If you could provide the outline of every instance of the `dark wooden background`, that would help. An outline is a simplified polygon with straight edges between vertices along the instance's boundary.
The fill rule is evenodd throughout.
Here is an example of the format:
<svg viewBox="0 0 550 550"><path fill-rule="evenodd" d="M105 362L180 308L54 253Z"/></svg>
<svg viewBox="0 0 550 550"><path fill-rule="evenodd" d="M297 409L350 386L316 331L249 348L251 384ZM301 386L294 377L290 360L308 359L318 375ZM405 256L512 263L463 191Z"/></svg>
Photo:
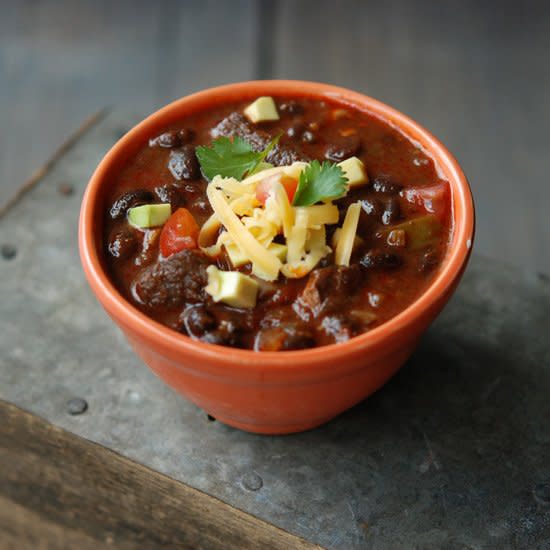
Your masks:
<svg viewBox="0 0 550 550"><path fill-rule="evenodd" d="M1 205L88 115L106 105L144 115L189 92L217 84L254 78L293 78L326 81L362 91L395 106L425 125L446 143L462 164L472 184L478 211L477 251L489 256L508 260L529 270L550 272L549 188L550 78L550 4L545 1L428 1L279 0L191 1L91 0L5 0L0 3L0 201Z"/></svg>

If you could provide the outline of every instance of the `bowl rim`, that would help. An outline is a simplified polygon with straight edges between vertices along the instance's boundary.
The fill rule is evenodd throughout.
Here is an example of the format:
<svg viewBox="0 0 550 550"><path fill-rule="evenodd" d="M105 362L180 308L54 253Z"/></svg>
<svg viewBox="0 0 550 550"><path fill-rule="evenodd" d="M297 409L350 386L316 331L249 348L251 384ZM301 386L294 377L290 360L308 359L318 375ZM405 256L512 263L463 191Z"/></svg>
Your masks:
<svg viewBox="0 0 550 550"><path fill-rule="evenodd" d="M275 367L279 369L314 369L318 360L325 361L329 356L336 370L347 356L380 346L385 339L404 330L430 309L438 299L447 294L461 275L470 254L473 243L475 220L474 204L469 184L458 162L442 143L422 126L396 109L367 95L337 86L316 82L296 80L252 80L213 87L182 97L157 110L135 126L108 151L96 168L87 186L82 201L79 223L79 245L81 261L90 286L105 309L117 322L129 327L147 341L154 341L175 353L204 360L208 359L220 365L238 365L242 368L256 370L260 367ZM239 94L248 95L290 95L332 99L373 115L385 121L422 147L424 153L431 157L438 170L443 170L451 188L454 223L452 240L446 257L437 275L430 285L416 300L394 317L368 332L355 336L346 342L305 349L280 352L251 350L204 343L177 332L151 319L126 300L116 289L103 269L94 235L94 223L99 191L111 166L148 131L176 120L178 111L187 103L206 104L222 103L224 98L238 98Z"/></svg>

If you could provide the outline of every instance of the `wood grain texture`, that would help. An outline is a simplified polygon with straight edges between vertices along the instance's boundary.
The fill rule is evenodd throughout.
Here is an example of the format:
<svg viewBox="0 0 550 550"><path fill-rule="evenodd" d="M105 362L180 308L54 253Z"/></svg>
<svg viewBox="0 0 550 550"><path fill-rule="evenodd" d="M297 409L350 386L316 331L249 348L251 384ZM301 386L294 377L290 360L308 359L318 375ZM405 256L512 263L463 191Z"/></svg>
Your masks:
<svg viewBox="0 0 550 550"><path fill-rule="evenodd" d="M550 119L550 62L550 5L542 0L522 2L478 2L474 0L455 2L392 0L384 2L309 0L298 2L283 0L276 22L275 41L278 47L272 76L324 81L359 90L394 106L418 120L443 141L458 158L471 182L477 207L477 251L494 258L506 259L529 269L550 272L550 231L547 225L550 196L548 184Z"/></svg>
<svg viewBox="0 0 550 550"><path fill-rule="evenodd" d="M104 547L127 548L165 548L244 549L248 548L278 550L320 548L192 488L130 461L100 446L73 435L9 404L0 402L0 547L21 549L100 548Z"/></svg>

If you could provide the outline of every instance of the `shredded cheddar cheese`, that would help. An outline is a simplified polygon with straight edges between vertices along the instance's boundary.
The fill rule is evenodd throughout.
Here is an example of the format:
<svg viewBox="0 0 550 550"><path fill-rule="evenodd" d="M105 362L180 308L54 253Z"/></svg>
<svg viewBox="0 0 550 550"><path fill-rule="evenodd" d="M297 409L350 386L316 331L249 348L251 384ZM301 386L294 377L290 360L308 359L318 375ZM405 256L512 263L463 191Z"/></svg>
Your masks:
<svg viewBox="0 0 550 550"><path fill-rule="evenodd" d="M330 201L310 206L292 206L286 190L281 181L281 176L288 176L297 180L307 164L302 162L296 162L291 165L265 169L239 181L233 178L214 177L207 187L207 197L214 212L201 229L198 240L199 245L206 254L217 256L224 250L235 269L248 263L252 264L252 274L267 281L276 280L280 273L289 278L299 278L308 274L332 249L326 242L326 226L338 224L339 212L337 206ZM335 248L335 263L348 266L356 237L360 206L358 202L348 208L342 227L338 229L332 243ZM264 206L256 196L256 187L269 178L272 183Z"/></svg>
<svg viewBox="0 0 550 550"><path fill-rule="evenodd" d="M294 225L291 230L287 242L288 249L287 254L287 259L288 263L295 263L301 260L305 254L305 247L307 238L308 220L308 213L305 209L297 211Z"/></svg>
<svg viewBox="0 0 550 550"><path fill-rule="evenodd" d="M295 209L290 204L287 193L278 182L274 186L272 195L266 200L266 211L273 212L273 216L277 216L282 226L284 236L288 239L295 220Z"/></svg>
<svg viewBox="0 0 550 550"><path fill-rule="evenodd" d="M329 203L304 207L296 207L296 212L298 213L303 211L307 211L309 220L308 223L308 227L314 228L318 228L327 224L334 224L338 222L339 214L338 209L335 205Z"/></svg>
<svg viewBox="0 0 550 550"><path fill-rule="evenodd" d="M341 230L335 252L335 263L338 265L349 266L351 256L355 239L361 208L360 202L358 202L350 205L348 208Z"/></svg>
<svg viewBox="0 0 550 550"><path fill-rule="evenodd" d="M243 224L239 218L230 207L221 190L216 188L214 183L216 179L215 177L207 189L207 196L214 212L229 234L232 240L238 247L241 252L249 258L252 264L252 273L267 281L272 281L277 279L282 264L275 254L274 254L261 244Z"/></svg>

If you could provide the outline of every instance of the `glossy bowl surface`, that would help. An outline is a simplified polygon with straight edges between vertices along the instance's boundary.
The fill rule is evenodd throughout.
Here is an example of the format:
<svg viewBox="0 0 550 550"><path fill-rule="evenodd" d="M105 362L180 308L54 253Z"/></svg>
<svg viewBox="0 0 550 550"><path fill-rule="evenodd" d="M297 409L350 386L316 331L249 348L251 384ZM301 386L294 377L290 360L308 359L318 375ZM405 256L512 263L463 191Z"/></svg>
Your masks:
<svg viewBox="0 0 550 550"><path fill-rule="evenodd" d="M322 424L354 405L381 387L402 365L412 353L419 338L450 298L466 266L472 246L474 230L474 207L468 183L458 163L442 144L421 126L393 108L360 93L321 83L279 80L275 81L252 81L221 86L183 97L156 112L135 127L116 143L99 164L88 185L82 203L79 227L79 243L82 265L92 290L109 315L122 330L135 351L156 374L185 397L222 422L238 428L258 433L279 434L302 431ZM434 161L441 175L451 185L454 226L452 242L438 275L427 291L401 313L384 324L345 343L298 351L276 352L256 352L202 343L180 334L150 319L124 299L109 280L103 266L102 233L105 191L112 175L153 135L171 123L183 119L190 113L227 102L257 97L263 95L291 95L299 97L330 98L367 112L388 122L421 146Z"/></svg>

